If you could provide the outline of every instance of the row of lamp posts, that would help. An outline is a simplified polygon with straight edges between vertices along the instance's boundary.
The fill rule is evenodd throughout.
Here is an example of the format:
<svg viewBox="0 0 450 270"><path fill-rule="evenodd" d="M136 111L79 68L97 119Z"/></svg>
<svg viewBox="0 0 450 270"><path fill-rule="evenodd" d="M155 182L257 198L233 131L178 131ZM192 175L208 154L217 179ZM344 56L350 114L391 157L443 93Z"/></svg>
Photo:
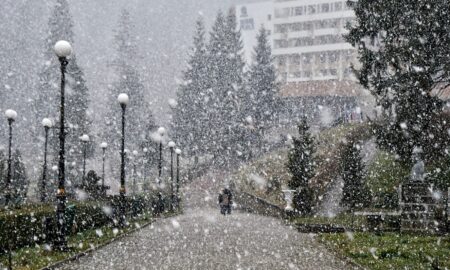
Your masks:
<svg viewBox="0 0 450 270"><path fill-rule="evenodd" d="M56 214L57 226L55 248L62 250L67 250L65 210L67 201L65 187L65 74L68 63L68 58L72 52L72 46L66 41L59 41L54 45L54 50L60 62L60 71L61 75L60 90L60 104L59 151L57 201ZM121 164L120 187L119 193L120 197L119 219L120 225L125 225L125 196L126 192L125 185L125 113L129 98L127 94L122 93L118 97L118 101L122 109L122 127L121 150ZM175 198L178 205L179 195L179 157L181 153L180 149L174 150L175 143L171 141L168 145L170 149L171 157L171 193L170 208L172 211ZM45 202L46 198L47 158L48 134L53 125L52 121L48 118L44 118L42 124L45 130L44 157L43 172L41 185L42 191L40 201ZM11 175L11 158L12 136L12 126L18 114L13 110L8 110L4 113L8 121L9 129L8 160L6 186L10 189ZM82 185L86 186L86 160L87 144L89 141L89 136L85 134L80 138L84 145L83 154L83 176ZM164 128L160 127L157 131L161 138L159 146L158 181L160 181L162 172L162 139L166 132ZM103 149L102 180L102 189L104 189L105 167L105 152L108 144L104 142L99 146ZM175 150L177 157L177 169L176 198L174 193L174 185L173 154ZM10 192L6 192L5 203L8 207L11 199Z"/></svg>
<svg viewBox="0 0 450 270"><path fill-rule="evenodd" d="M66 41L58 41L54 47L55 52L59 59L60 63L61 78L60 99L60 126L59 139L60 145L59 152L58 175L57 206L56 214L57 222L57 235L56 248L63 250L67 248L65 211L66 207L65 176L65 113L64 107L65 101L65 74L68 63L68 58L72 52L72 46ZM118 96L118 101L121 106L122 112L122 127L121 150L121 163L120 186L119 195L120 193L119 221L120 225L125 225L125 196L126 192L125 185L125 117L126 107L129 101L128 95L123 93ZM172 211L175 199L173 181L174 183L173 168L173 155L175 143L170 141L169 145L171 153L171 202L170 207ZM46 168L47 140L49 128L53 125L49 119L45 119L42 124L44 125L46 134L45 147L43 180L42 187L45 188ZM160 151L160 155L158 167L158 181L160 181L162 170L162 138L166 133L165 129L161 127L157 130L161 138L159 147ZM80 138L84 143L83 180L83 185L85 185L85 174L86 146L89 139L88 135L84 135ZM176 149L177 159L177 177L176 196L177 204L179 197L179 156L181 153L181 149ZM7 113L10 129L10 149L11 147L11 136L12 130L11 126L17 114L13 111ZM104 169L106 142L100 145L103 150L102 181L102 188L104 188L105 169ZM9 151L8 174L8 179L10 179L10 151ZM42 195L42 200L45 200L45 195Z"/></svg>

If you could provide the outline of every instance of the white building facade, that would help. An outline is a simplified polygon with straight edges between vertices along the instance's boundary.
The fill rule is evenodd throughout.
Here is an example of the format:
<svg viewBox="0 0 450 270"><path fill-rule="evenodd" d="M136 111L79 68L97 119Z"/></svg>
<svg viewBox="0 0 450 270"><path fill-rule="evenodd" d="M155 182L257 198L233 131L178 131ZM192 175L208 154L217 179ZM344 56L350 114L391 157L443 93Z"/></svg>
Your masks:
<svg viewBox="0 0 450 270"><path fill-rule="evenodd" d="M288 83L293 82L299 82L333 80L341 81L346 80L354 81L355 79L350 68L351 64L357 64L356 50L341 36L349 31L345 29L346 24L352 22L355 17L353 10L347 6L346 0L274 0L245 5L240 5L236 7L237 14L242 32L246 61L250 64L253 48L256 44L256 36L259 29L258 25L263 25L271 33L270 38L278 74L280 81Z"/></svg>

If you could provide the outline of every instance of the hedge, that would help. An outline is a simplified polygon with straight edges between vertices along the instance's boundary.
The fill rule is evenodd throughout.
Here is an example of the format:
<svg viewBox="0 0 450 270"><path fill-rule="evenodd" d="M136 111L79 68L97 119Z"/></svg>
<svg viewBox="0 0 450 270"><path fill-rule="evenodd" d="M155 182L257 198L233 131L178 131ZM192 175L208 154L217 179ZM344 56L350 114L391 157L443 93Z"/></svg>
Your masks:
<svg viewBox="0 0 450 270"><path fill-rule="evenodd" d="M52 242L56 226L55 214L56 208L54 205L28 205L20 209L16 209L8 212L4 211L0 212L0 254L6 252L10 243L13 250L18 248L32 246L39 244ZM85 230L104 226L117 224L118 216L119 200L119 196L111 196L101 201L73 202L67 202L67 209L73 206L73 216L66 221L74 220L69 226L67 234L72 235ZM127 211L126 215L130 218L138 216L145 212L152 213L157 197L153 194L146 196L126 197L126 207ZM164 202L166 210L169 196L164 196ZM44 232L50 231L48 235Z"/></svg>

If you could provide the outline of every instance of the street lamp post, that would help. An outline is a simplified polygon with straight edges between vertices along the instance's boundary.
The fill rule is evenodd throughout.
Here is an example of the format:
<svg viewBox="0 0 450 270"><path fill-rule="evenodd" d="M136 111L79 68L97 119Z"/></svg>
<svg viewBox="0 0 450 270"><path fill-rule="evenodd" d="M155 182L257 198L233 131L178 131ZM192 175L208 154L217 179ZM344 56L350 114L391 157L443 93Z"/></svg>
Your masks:
<svg viewBox="0 0 450 270"><path fill-rule="evenodd" d="M126 192L125 183L125 117L126 107L129 102L129 98L127 94L123 93L121 93L118 97L118 101L122 109L122 127L121 150L121 166L120 189L119 191L120 195L120 225L123 226L125 225L125 196Z"/></svg>
<svg viewBox="0 0 450 270"><path fill-rule="evenodd" d="M170 150L170 154L171 162L170 160L171 172L171 183L170 181L171 195L170 205L169 209L172 210L173 210L174 198L174 178L173 163L173 159L174 147L176 146L175 142L171 141L168 144Z"/></svg>
<svg viewBox="0 0 450 270"><path fill-rule="evenodd" d="M41 186L41 201L43 204L46 200L46 188L47 168L47 156L48 136L48 132L50 128L51 128L53 124L51 120L45 117L42 121L42 125L44 126L45 132L44 152L43 176Z"/></svg>
<svg viewBox="0 0 450 270"><path fill-rule="evenodd" d="M136 174L137 176L136 164L138 160L138 151L135 150L132 152L134 157L133 160L134 160L133 163L133 195L136 195L137 188L136 185Z"/></svg>
<svg viewBox="0 0 450 270"><path fill-rule="evenodd" d="M83 134L80 138L80 139L83 143L83 170L82 187L84 189L86 189L87 186L86 181L86 158L87 148L87 144L89 141L89 136L85 134Z"/></svg>
<svg viewBox="0 0 450 270"><path fill-rule="evenodd" d="M8 156L7 171L6 188L7 190L5 198L6 203L5 201L6 206L9 206L11 198L11 159L12 151L11 153L12 143L12 125L15 120L17 116L17 114L14 110L8 109L10 110L6 110L5 115L8 121L9 129L9 135Z"/></svg>
<svg viewBox="0 0 450 270"><path fill-rule="evenodd" d="M100 144L100 148L101 146L103 152L102 159L102 195L105 191L105 187L104 183L105 177L105 153L108 146L109 145L105 142L103 142Z"/></svg>
<svg viewBox="0 0 450 270"><path fill-rule="evenodd" d="M181 152L181 150L177 148L175 151L176 155L177 164L176 173L176 203L178 209L179 207L180 200L179 191L180 185L179 168L179 164Z"/></svg>
<svg viewBox="0 0 450 270"><path fill-rule="evenodd" d="M61 81L60 96L60 124L59 141L60 145L59 150L58 175L57 204L56 214L57 232L55 245L59 250L67 250L66 227L65 213L66 207L65 176L65 107L64 109L65 101L65 74L68 63L68 58L72 52L72 48L69 42L62 40L55 43L54 50L60 62Z"/></svg>
<svg viewBox="0 0 450 270"><path fill-rule="evenodd" d="M5 115L8 121L9 129L9 135L8 156L7 173L6 186L6 190L5 203L8 208L10 203L11 197L11 159L12 137L12 125L16 118L17 118L17 113L13 110L10 109L6 110ZM12 270L12 245L11 240L12 239L8 238L8 269ZM11 228L11 223L9 227L9 233L13 235L13 228Z"/></svg>
<svg viewBox="0 0 450 270"><path fill-rule="evenodd" d="M158 172L158 176L159 182L161 177L162 171L162 148L163 138L165 134L166 131L164 127L160 127L157 131L160 137L159 151L159 155Z"/></svg>

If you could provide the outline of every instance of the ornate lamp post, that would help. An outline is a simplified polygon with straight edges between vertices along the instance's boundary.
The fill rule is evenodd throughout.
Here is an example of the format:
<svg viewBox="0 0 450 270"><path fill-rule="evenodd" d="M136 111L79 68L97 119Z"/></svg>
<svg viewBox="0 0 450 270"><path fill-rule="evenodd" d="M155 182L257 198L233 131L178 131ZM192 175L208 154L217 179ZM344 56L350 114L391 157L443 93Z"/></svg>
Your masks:
<svg viewBox="0 0 450 270"><path fill-rule="evenodd" d="M158 172L158 176L159 182L161 177L162 171L162 148L163 138L166 132L165 128L164 127L160 127L157 131L160 137L159 151L159 155Z"/></svg>
<svg viewBox="0 0 450 270"><path fill-rule="evenodd" d="M121 166L120 189L119 191L120 195L120 225L123 226L125 225L125 196L126 192L125 183L125 117L126 107L129 102L129 98L127 94L123 93L121 93L118 97L118 101L122 109L122 127L121 150Z"/></svg>
<svg viewBox="0 0 450 270"><path fill-rule="evenodd" d="M68 58L72 52L72 48L69 42L62 40L55 43L54 50L60 62L61 79L60 98L60 124L59 141L60 145L59 150L58 175L57 204L56 214L57 224L57 232L55 244L56 248L63 250L67 250L66 227L65 215L66 205L65 178L65 107L64 109L65 101L65 74L68 63Z"/></svg>
<svg viewBox="0 0 450 270"><path fill-rule="evenodd" d="M174 181L173 164L173 159L174 147L176 146L175 142L171 141L168 144L168 146L170 150L170 154L171 162L170 160L171 172L171 183L170 181L171 195L170 205L169 209L172 210L173 210L174 198Z"/></svg>
<svg viewBox="0 0 450 270"><path fill-rule="evenodd" d="M86 160L87 144L89 141L89 136L85 134L83 134L80 138L80 139L83 143L83 170L82 187L85 189L87 185L86 182Z"/></svg>
<svg viewBox="0 0 450 270"><path fill-rule="evenodd" d="M6 202L6 206L10 206L9 205L11 198L11 160L12 150L11 152L12 144L12 125L17 117L17 113L13 110L10 109L6 110L5 115L8 121L9 129L9 134L8 155L7 171L6 188L7 190L5 198Z"/></svg>
<svg viewBox="0 0 450 270"><path fill-rule="evenodd" d="M47 155L48 137L48 133L49 129L53 126L53 124L51 120L47 118L42 119L42 124L45 130L45 134L44 151L44 156L43 173L41 185L41 201L43 204L46 200L46 188L47 168Z"/></svg>
<svg viewBox="0 0 450 270"><path fill-rule="evenodd" d="M176 173L176 204L178 209L179 207L180 200L179 191L180 186L179 171L179 167L180 167L179 163L180 159L181 151L178 147L175 151L176 155L177 164Z"/></svg>
<svg viewBox="0 0 450 270"><path fill-rule="evenodd" d="M105 193L106 196L104 181L105 179L105 153L108 146L109 145L105 142L103 142L100 144L100 148L101 146L103 152L102 155L102 195L104 191Z"/></svg>

